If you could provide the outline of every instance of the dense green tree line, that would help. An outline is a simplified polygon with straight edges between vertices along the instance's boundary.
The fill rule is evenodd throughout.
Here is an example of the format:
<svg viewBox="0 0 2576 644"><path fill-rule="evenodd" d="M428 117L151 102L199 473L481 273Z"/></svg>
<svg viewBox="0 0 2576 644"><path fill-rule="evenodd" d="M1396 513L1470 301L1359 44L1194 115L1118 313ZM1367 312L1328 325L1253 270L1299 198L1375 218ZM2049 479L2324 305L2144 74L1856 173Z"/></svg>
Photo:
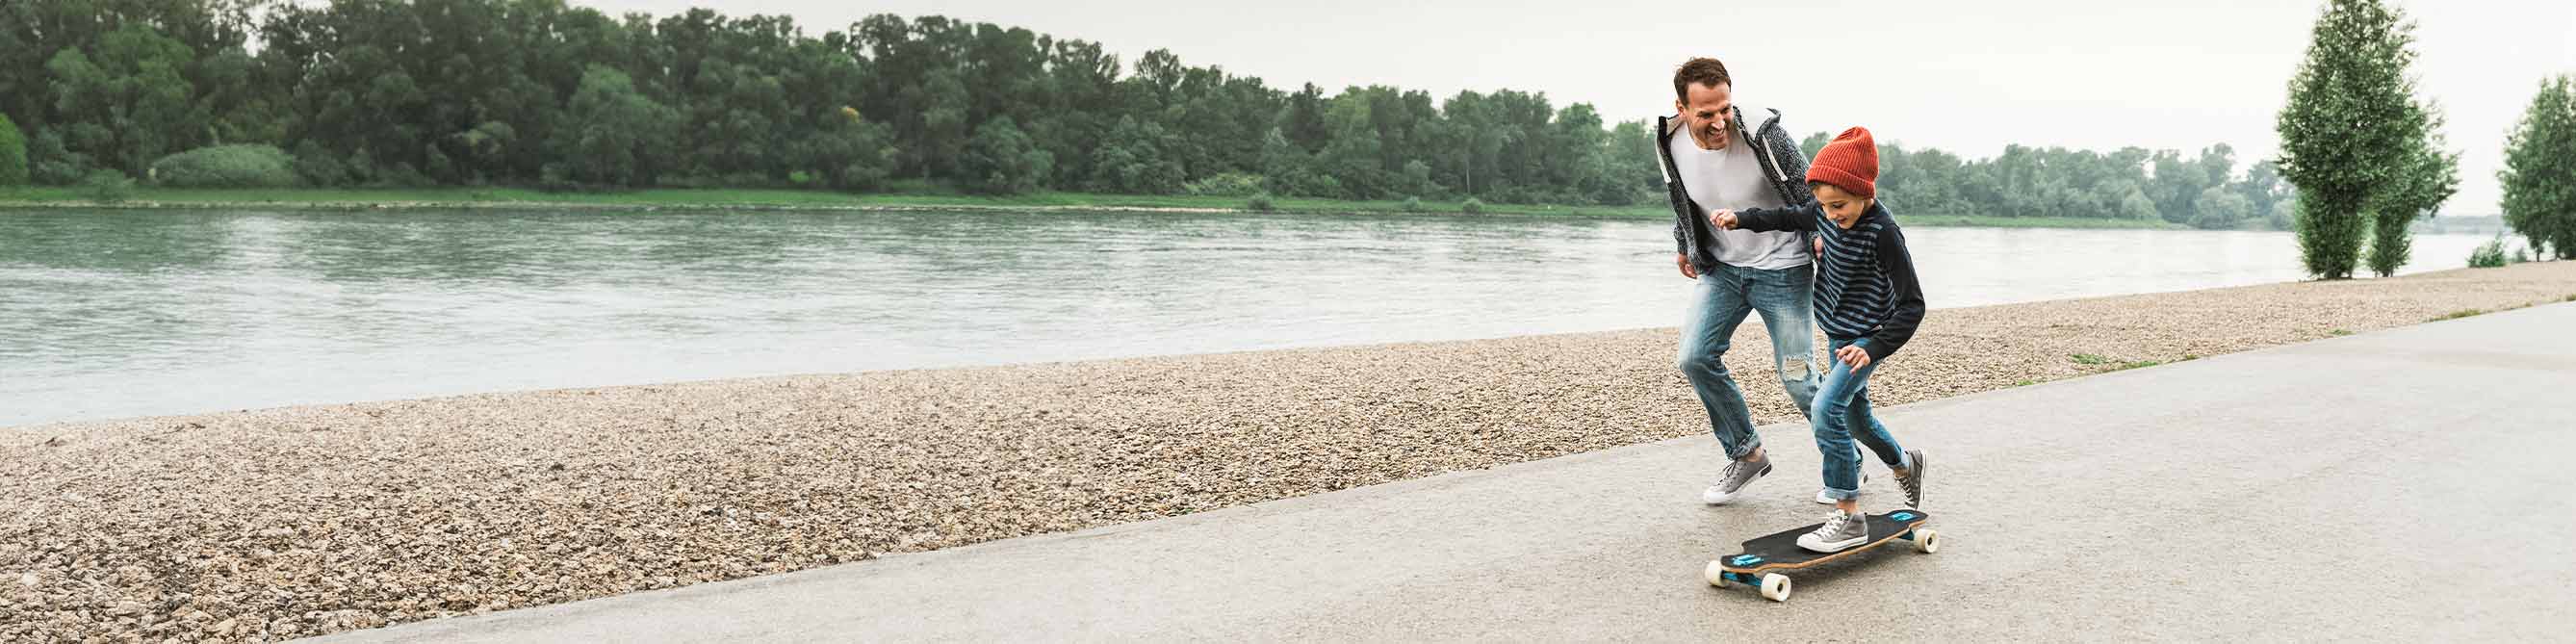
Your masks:
<svg viewBox="0 0 2576 644"><path fill-rule="evenodd" d="M2206 229L2264 227L2287 229L2296 206L2294 189L2282 181L2276 164L2257 160L2238 177L2234 149L2224 143L2205 148L2196 156L2131 147L2108 153L2011 145L1992 159L1965 159L1937 149L1908 150L1899 144L1881 143L1879 189L1899 212L2010 217L2066 216L2166 221ZM1831 136L1820 131L1805 138L1801 143L1811 157Z"/></svg>
<svg viewBox="0 0 2576 644"><path fill-rule="evenodd" d="M158 181L159 168L187 168L182 180L271 181L280 162L304 185L525 185L567 187L725 186L1014 193L1045 189L1146 194L1284 195L1360 199L1470 199L1511 203L1656 204L1662 195L1645 119L1611 123L1589 104L1555 105L1543 94L1504 90L1445 96L1384 86L1285 89L1156 50L1129 64L1096 43L947 18L880 15L813 37L785 16L728 17L705 8L665 17L606 14L552 0L337 0L297 5L255 0L19 0L0 7L0 110L24 130L27 175L37 183L73 184L102 168ZM2131 148L2109 153L2013 146L1990 160L1888 146L1884 188L1909 213L2157 219L2215 229L2286 220L2287 191L2270 163L2256 163L2237 179L2232 152L2222 144L2195 156Z"/></svg>

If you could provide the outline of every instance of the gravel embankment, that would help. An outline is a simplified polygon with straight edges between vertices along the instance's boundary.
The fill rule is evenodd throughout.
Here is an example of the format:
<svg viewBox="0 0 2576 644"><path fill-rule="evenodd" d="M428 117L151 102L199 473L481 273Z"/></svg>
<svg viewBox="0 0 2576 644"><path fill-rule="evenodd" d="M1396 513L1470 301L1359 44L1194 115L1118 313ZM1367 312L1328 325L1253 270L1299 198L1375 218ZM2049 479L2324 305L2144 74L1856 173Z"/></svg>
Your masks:
<svg viewBox="0 0 2576 644"><path fill-rule="evenodd" d="M1673 363L1674 331L1669 329L967 369L881 372L485 395L0 429L0 641L263 641L771 573L1039 533L1126 522L1701 433L1706 423ZM2469 309L2494 310L2576 299L2576 261L2373 280L2290 284L1934 311L1918 338L1878 373L1873 397L1889 405L2415 323ZM1748 322L1728 359L1761 422L1794 417L1774 378L1759 322ZM1639 492L1694 500L1697 489Z"/></svg>

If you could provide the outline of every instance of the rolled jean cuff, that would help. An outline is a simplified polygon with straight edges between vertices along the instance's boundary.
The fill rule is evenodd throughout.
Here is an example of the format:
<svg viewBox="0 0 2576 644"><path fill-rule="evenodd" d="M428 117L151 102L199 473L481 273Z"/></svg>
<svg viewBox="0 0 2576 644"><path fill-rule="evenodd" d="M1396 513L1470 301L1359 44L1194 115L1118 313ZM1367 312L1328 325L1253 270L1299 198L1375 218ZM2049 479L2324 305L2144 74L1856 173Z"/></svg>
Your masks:
<svg viewBox="0 0 2576 644"><path fill-rule="evenodd" d="M1748 440L1743 441L1728 451L1727 458L1734 460L1742 460L1763 446L1758 432L1748 434Z"/></svg>
<svg viewBox="0 0 2576 644"><path fill-rule="evenodd" d="M1828 487L1824 487L1821 491L1821 496L1837 500L1852 500L1857 498L1860 493L1856 490L1845 490Z"/></svg>

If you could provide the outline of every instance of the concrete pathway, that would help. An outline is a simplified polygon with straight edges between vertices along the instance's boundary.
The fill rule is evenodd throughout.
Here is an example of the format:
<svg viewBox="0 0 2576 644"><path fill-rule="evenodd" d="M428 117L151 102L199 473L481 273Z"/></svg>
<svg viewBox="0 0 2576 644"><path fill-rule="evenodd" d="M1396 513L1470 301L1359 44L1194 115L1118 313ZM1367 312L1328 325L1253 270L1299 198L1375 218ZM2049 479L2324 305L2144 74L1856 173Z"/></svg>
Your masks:
<svg viewBox="0 0 2576 644"><path fill-rule="evenodd" d="M1936 556L1892 546L1797 576L1796 595L1785 605L1704 584L1701 568L1745 539L1818 519L1816 454L1803 424L1764 428L1778 468L1737 505L1707 508L1696 497L1721 464L1714 440L1701 436L1075 533L1039 536L787 574L344 634L339 641L571 642L596 641L1459 640L1670 640L2299 639L2565 639L2576 631L2576 502L2576 305L2561 304L1897 407L1881 413L1904 446L1927 450L1931 467L1925 504L1945 540ZM1885 510L1902 497L1883 475L1866 489L1865 506Z"/></svg>

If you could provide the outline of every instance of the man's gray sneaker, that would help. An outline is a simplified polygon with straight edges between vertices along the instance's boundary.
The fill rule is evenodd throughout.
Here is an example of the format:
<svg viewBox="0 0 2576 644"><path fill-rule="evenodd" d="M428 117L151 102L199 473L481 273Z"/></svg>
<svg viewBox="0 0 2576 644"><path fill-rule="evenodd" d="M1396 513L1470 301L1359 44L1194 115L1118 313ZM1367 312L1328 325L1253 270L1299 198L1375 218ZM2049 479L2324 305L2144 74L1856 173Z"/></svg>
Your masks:
<svg viewBox="0 0 2576 644"><path fill-rule="evenodd" d="M1830 496L1827 490L1820 488L1814 501L1819 504L1829 505L1833 505L1837 503L1837 499ZM1864 486L1869 482L1869 475L1865 469L1858 474L1858 481L1859 485Z"/></svg>
<svg viewBox="0 0 2576 644"><path fill-rule="evenodd" d="M1898 472L1896 478L1906 497L1907 507L1920 508L1920 504L1925 467L1924 454L1919 450L1908 450L1905 454L1911 466Z"/></svg>
<svg viewBox="0 0 2576 644"><path fill-rule="evenodd" d="M1847 514L1838 509L1832 512L1817 530L1801 536L1797 541L1797 545L1808 550L1824 553L1837 552L1860 545L1868 541L1866 516Z"/></svg>
<svg viewBox="0 0 2576 644"><path fill-rule="evenodd" d="M1772 468L1766 457L1756 461L1732 460L1722 472L1718 482L1705 489L1703 493L1703 501L1711 506L1725 503L1733 498L1747 485L1755 479L1768 474Z"/></svg>

